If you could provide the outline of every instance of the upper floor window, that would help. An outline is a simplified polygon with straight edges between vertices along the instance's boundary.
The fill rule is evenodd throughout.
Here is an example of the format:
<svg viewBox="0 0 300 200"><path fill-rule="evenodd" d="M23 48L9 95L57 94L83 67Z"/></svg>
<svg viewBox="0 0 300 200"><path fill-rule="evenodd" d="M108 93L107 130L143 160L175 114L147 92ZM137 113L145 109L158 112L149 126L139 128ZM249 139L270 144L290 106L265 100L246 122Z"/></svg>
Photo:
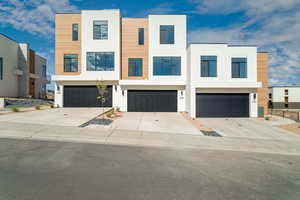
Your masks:
<svg viewBox="0 0 300 200"><path fill-rule="evenodd" d="M140 45L144 45L144 28L139 28L138 31L138 44Z"/></svg>
<svg viewBox="0 0 300 200"><path fill-rule="evenodd" d="M72 24L72 39L73 41L77 41L78 39L78 24Z"/></svg>
<svg viewBox="0 0 300 200"><path fill-rule="evenodd" d="M43 65L42 68L42 75L45 79L46 75L46 65Z"/></svg>
<svg viewBox="0 0 300 200"><path fill-rule="evenodd" d="M247 78L247 58L232 58L232 78Z"/></svg>
<svg viewBox="0 0 300 200"><path fill-rule="evenodd" d="M3 59L4 58L0 57L0 80L3 80Z"/></svg>
<svg viewBox="0 0 300 200"><path fill-rule="evenodd" d="M285 95L288 95L289 91L288 93L288 89L285 89L284 91Z"/></svg>
<svg viewBox="0 0 300 200"><path fill-rule="evenodd" d="M78 70L78 55L76 54L64 54L64 72L77 72Z"/></svg>
<svg viewBox="0 0 300 200"><path fill-rule="evenodd" d="M201 56L201 77L217 77L217 56Z"/></svg>
<svg viewBox="0 0 300 200"><path fill-rule="evenodd" d="M108 38L108 21L106 20L102 20L100 21L94 21L93 24L93 39L96 40L107 40Z"/></svg>
<svg viewBox="0 0 300 200"><path fill-rule="evenodd" d="M142 62L142 58L128 58L128 76L142 76L142 67L143 63Z"/></svg>
<svg viewBox="0 0 300 200"><path fill-rule="evenodd" d="M88 52L87 55L87 71L113 71L114 69L114 52Z"/></svg>
<svg viewBox="0 0 300 200"><path fill-rule="evenodd" d="M181 57L159 57L155 56L154 58L153 56L153 75L157 75L166 76L171 75L169 76L176 75L181 75Z"/></svg>
<svg viewBox="0 0 300 200"><path fill-rule="evenodd" d="M174 44L174 25L160 25L160 44Z"/></svg>

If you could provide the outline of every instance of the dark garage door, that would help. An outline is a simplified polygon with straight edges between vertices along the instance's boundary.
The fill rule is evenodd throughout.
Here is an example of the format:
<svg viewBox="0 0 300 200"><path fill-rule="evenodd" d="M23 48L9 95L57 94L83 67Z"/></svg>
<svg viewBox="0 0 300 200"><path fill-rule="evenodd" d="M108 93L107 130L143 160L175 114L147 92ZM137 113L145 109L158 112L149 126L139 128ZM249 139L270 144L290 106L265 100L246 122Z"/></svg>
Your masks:
<svg viewBox="0 0 300 200"><path fill-rule="evenodd" d="M64 88L63 103L64 107L102 107L98 99L97 101L98 91L96 87L96 86L64 86ZM112 86L108 86L107 89L106 97L106 101L103 105L103 107L112 107Z"/></svg>
<svg viewBox="0 0 300 200"><path fill-rule="evenodd" d="M202 94L196 94L196 116L199 117L249 117L249 94L246 93L242 94L225 94L221 93L215 94L204 93Z"/></svg>
<svg viewBox="0 0 300 200"><path fill-rule="evenodd" d="M177 112L177 91L175 90L129 90L128 93L128 97L127 101L128 109L127 107L128 112Z"/></svg>

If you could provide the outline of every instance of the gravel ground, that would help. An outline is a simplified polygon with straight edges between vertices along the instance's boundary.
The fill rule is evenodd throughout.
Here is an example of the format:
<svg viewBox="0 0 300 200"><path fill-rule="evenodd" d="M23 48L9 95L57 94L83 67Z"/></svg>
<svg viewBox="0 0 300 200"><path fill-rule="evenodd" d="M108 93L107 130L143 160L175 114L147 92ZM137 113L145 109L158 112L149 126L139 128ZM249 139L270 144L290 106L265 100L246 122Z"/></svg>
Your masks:
<svg viewBox="0 0 300 200"><path fill-rule="evenodd" d="M5 107L5 108L20 107L33 107L37 105L48 105L53 103L53 101L40 99L20 99L14 98L5 99L6 106Z"/></svg>

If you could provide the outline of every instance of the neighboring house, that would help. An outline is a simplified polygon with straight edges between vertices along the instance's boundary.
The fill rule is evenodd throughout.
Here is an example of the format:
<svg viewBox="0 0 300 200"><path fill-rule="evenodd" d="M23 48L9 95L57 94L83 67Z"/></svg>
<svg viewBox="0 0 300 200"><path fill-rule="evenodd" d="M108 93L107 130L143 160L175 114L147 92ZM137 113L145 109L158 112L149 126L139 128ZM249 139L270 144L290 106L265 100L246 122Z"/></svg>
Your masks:
<svg viewBox="0 0 300 200"><path fill-rule="evenodd" d="M269 88L269 107L275 109L300 109L300 86L294 85L292 86L274 86Z"/></svg>
<svg viewBox="0 0 300 200"><path fill-rule="evenodd" d="M48 82L46 76L46 67L47 61L32 50L30 48L28 43L19 43L0 33L0 97L20 97L45 98L46 94L46 85Z"/></svg>
<svg viewBox="0 0 300 200"><path fill-rule="evenodd" d="M267 62L260 62L260 58L267 59L267 53L257 53L256 46L236 46L224 44L190 44L187 48L187 21L185 15L151 15L147 18L121 18L119 10L84 10L77 14L56 14L56 67L55 74L52 78L55 83L55 105L62 107L95 107L100 105L96 98L97 94L96 82L100 80L108 85L107 101L104 106L111 107L120 107L121 111L136 112L189 112L192 117L257 117L259 109L262 116L267 104L268 87L267 80ZM265 89L261 90L262 82Z"/></svg>

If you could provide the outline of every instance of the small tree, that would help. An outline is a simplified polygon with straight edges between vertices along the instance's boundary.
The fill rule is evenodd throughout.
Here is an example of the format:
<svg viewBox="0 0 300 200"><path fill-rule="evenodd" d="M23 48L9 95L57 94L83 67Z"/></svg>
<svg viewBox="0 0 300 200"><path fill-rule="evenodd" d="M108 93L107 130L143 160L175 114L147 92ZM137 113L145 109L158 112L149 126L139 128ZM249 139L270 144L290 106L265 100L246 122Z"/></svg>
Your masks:
<svg viewBox="0 0 300 200"><path fill-rule="evenodd" d="M104 107L103 106L106 101L106 99L105 94L108 93L107 87L108 86L104 84L103 81L97 81L96 85L98 90L98 93L97 100L99 100L100 104L103 109L103 112L101 113L104 113ZM104 114L103 115L103 121L104 119Z"/></svg>

